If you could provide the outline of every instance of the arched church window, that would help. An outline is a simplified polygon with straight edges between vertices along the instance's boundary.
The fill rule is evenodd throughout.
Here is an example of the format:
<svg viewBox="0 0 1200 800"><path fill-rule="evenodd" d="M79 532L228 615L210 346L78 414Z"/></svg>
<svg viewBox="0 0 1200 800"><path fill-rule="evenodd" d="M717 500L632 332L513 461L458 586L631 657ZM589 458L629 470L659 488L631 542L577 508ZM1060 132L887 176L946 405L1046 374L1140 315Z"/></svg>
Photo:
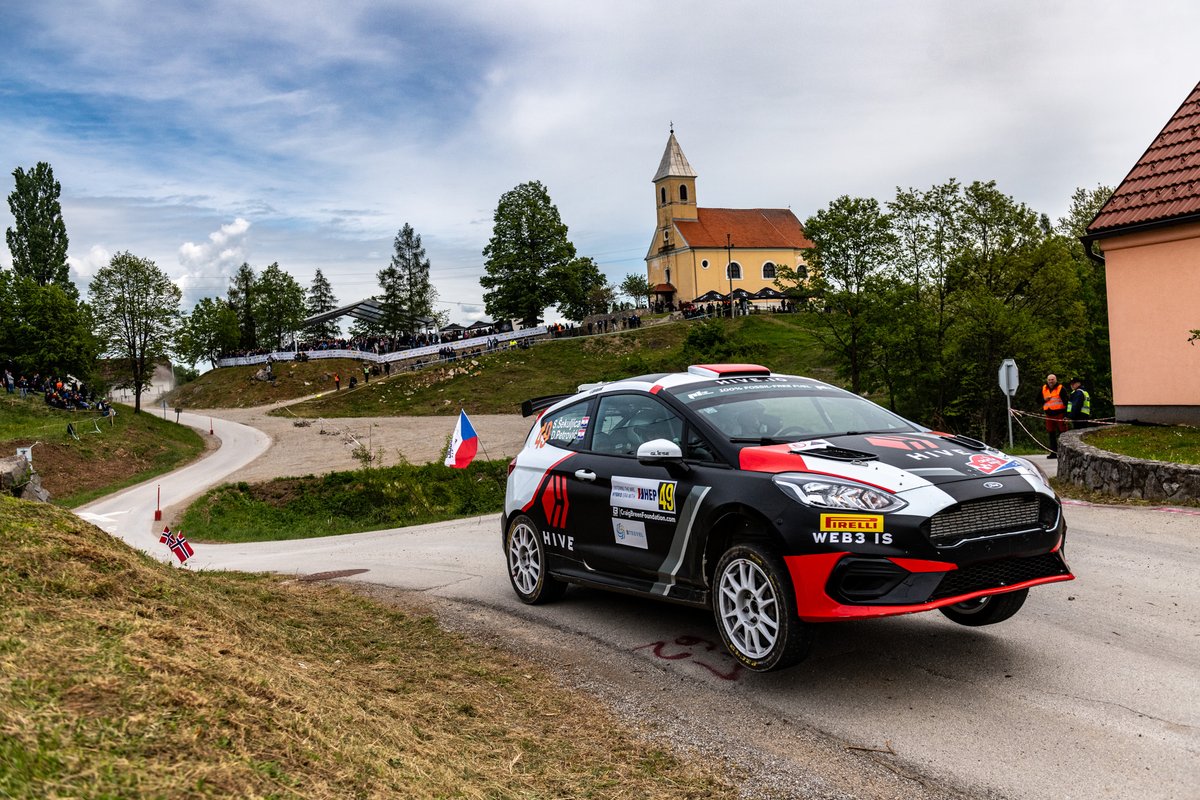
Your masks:
<svg viewBox="0 0 1200 800"><path fill-rule="evenodd" d="M688 200L688 194L687 187L684 183L679 186L679 197L680 201L686 203Z"/></svg>
<svg viewBox="0 0 1200 800"><path fill-rule="evenodd" d="M762 269L762 278L766 280L772 280L776 278L776 265L768 261L763 264Z"/></svg>
<svg viewBox="0 0 1200 800"><path fill-rule="evenodd" d="M666 205L667 201L667 194L666 187L660 187L660 204Z"/></svg>
<svg viewBox="0 0 1200 800"><path fill-rule="evenodd" d="M737 262L733 262L728 265L726 273L726 279L738 280L742 280L742 272L740 264Z"/></svg>

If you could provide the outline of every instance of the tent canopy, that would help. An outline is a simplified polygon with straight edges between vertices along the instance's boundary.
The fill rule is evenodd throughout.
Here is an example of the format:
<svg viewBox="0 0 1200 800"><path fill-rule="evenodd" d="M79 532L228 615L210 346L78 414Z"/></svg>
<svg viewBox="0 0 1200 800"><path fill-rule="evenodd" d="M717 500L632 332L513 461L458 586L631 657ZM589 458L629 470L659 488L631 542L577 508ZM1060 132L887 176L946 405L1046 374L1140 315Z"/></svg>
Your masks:
<svg viewBox="0 0 1200 800"><path fill-rule="evenodd" d="M696 298L692 302L699 303L715 302L727 300L727 296L715 290L710 290L710 291Z"/></svg>

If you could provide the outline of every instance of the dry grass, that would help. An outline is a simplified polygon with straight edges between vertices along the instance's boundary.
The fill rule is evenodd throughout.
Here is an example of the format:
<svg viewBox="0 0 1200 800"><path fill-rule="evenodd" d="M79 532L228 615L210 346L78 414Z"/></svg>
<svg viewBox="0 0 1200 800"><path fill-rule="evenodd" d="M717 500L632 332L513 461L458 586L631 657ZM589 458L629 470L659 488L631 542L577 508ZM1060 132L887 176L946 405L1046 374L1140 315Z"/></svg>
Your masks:
<svg viewBox="0 0 1200 800"><path fill-rule="evenodd" d="M497 652L474 650L428 618L399 613L330 586L235 574L186 572L153 561L57 508L0 499L0 796L26 798L107 797L269 797L542 798L709 797L734 795L719 779L622 730L597 703L561 690L553 678Z"/></svg>

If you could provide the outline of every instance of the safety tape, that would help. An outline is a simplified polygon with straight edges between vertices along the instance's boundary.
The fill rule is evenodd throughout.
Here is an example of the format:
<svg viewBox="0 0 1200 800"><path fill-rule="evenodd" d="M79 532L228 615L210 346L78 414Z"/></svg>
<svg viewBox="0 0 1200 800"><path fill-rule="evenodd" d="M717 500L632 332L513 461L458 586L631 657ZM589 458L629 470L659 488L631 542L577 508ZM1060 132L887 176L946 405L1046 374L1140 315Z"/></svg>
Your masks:
<svg viewBox="0 0 1200 800"><path fill-rule="evenodd" d="M1022 416L1037 419L1047 420L1047 419L1071 422L1077 421L1064 416L1060 417L1050 417L1045 415L1022 411L1015 409L1011 409L1012 416ZM1115 417L1105 418L1094 418L1088 417L1084 422L1097 425L1116 425L1121 423L1115 422Z"/></svg>

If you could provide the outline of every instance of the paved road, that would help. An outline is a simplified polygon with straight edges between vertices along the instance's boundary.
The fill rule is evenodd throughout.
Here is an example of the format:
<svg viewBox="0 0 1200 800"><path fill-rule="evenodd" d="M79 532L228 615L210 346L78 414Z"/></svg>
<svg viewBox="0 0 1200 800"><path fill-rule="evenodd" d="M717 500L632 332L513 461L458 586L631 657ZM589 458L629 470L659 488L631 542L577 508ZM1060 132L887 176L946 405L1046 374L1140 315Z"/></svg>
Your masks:
<svg viewBox="0 0 1200 800"><path fill-rule="evenodd" d="M1031 798L1195 798L1200 784L1200 556L1200 515L1071 504L1067 556L1079 580L1035 589L1022 612L1007 623L982 630L956 626L935 613L822 626L812 658L796 668L767 676L745 673L721 652L710 616L703 612L576 588L560 604L531 608L516 602L504 574L497 517L484 517L412 528L292 542L198 547L192 567L311 573L362 569L353 579L422 595L453 626L488 633L571 674L570 680L657 715L665 728L750 747L766 758L765 772L810 771L795 792L821 796L948 796ZM135 505L119 499L92 504L85 512L136 544L163 549L135 515L154 510L144 497ZM856 784L855 769L839 761L838 753L870 758L900 780L902 787ZM194 491L195 473L216 455L171 478ZM253 436L234 447L242 458L251 451ZM812 745L814 735L827 739L829 746ZM818 774L814 761L838 778Z"/></svg>

